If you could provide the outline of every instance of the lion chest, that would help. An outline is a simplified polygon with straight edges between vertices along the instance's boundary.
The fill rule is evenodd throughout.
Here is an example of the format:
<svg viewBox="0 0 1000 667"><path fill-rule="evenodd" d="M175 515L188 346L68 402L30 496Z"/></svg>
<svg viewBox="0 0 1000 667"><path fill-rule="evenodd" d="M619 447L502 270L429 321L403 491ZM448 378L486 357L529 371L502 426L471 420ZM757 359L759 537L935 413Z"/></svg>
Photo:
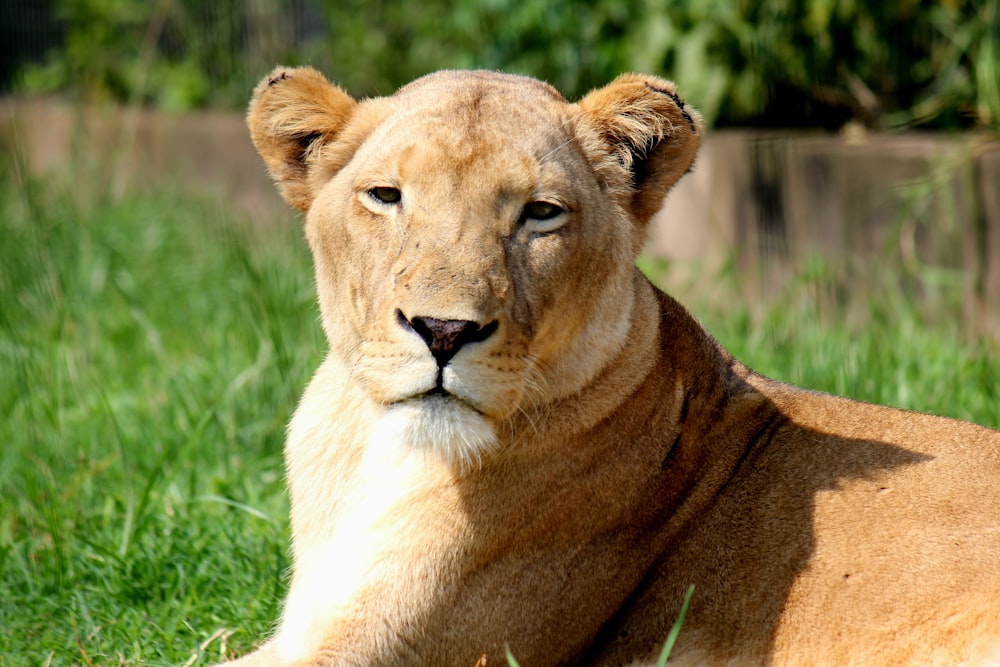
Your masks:
<svg viewBox="0 0 1000 667"><path fill-rule="evenodd" d="M287 450L291 496L295 570L277 642L278 651L290 661L307 656L339 635L352 638L352 645L360 647L356 633L377 633L388 626L405 627L420 616L449 575L445 563L467 536L468 528L450 473L440 460L414 447L381 426L378 411L345 397L331 406L329 392L309 391L293 422Z"/></svg>

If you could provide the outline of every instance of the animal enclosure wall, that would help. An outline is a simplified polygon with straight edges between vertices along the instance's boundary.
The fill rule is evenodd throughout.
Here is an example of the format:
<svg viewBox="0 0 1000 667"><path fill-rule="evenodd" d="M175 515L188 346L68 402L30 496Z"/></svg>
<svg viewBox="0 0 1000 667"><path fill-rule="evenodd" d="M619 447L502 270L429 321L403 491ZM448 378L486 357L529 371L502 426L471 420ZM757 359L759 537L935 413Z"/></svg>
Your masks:
<svg viewBox="0 0 1000 667"><path fill-rule="evenodd" d="M746 131L721 131L708 134L693 172L680 182L655 220L646 254L660 263L667 280L706 283L723 269L735 269L748 298L774 293L790 275L817 261L849 292L878 288L870 273L883 266L896 272L915 299L933 302L935 283L962 295L964 324L970 332L1000 334L1000 142L985 135L847 133L839 135ZM135 109L77 107L45 99L8 99L0 102L0 150L17 155L31 172L72 175L115 196L131 190L168 187L216 198L244 220L259 224L293 219L256 157L240 114L215 111L174 114Z"/></svg>
<svg viewBox="0 0 1000 667"><path fill-rule="evenodd" d="M934 298L925 287L930 283L961 290L965 322L971 331L1000 333L1000 142L982 135L880 134L826 135L743 131L714 133L707 138L693 172L671 193L654 227L647 252L672 262L675 274L692 281L700 274L709 276L731 261L739 270L749 297L777 289L790 273L821 257L824 269L842 279L847 288L859 291L875 287L867 279L872 272L888 267L909 283L914 298Z"/></svg>

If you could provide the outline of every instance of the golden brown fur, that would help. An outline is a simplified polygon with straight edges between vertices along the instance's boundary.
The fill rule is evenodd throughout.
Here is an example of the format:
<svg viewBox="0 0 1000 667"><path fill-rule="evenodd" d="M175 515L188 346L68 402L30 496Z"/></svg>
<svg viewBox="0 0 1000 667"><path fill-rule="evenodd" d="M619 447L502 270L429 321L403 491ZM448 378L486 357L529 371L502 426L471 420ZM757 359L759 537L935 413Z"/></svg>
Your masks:
<svg viewBox="0 0 1000 667"><path fill-rule="evenodd" d="M524 666L652 664L691 584L696 592L671 664L760 665L990 664L1000 660L1000 433L973 425L810 392L764 379L736 361L674 300L654 289L632 265L650 218L673 183L690 168L701 134L700 119L663 79L627 74L573 105L540 81L488 72L442 72L419 80L389 97L357 102L312 69L278 69L256 89L248 120L253 139L287 201L305 213L329 352L292 419L286 451L294 553L291 587L277 635L238 665L472 665L486 652L490 664L502 664L505 643Z"/></svg>

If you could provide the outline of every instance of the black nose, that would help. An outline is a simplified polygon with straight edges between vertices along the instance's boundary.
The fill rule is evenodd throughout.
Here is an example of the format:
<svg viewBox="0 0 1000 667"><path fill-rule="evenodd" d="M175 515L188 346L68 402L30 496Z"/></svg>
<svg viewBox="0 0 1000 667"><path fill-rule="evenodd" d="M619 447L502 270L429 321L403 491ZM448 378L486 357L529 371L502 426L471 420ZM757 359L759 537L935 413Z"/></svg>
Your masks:
<svg viewBox="0 0 1000 667"><path fill-rule="evenodd" d="M430 317L415 317L408 319L399 311L398 316L401 325L414 331L421 337L431 352L440 368L444 368L455 355L464 345L485 340L496 331L499 323L495 320L483 326L474 321L458 320L442 320Z"/></svg>

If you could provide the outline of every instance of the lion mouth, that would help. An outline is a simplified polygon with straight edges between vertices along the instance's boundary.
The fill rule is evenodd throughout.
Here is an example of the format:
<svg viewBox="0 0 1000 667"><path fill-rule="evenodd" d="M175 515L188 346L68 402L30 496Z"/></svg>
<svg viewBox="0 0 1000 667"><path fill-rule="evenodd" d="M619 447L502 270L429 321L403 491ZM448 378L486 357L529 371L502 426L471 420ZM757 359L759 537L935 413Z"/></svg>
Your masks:
<svg viewBox="0 0 1000 667"><path fill-rule="evenodd" d="M483 416L486 416L484 412L467 400L455 394L444 388L443 384L439 381L438 385L427 391L393 403L392 405L407 404L450 404L456 407L463 407Z"/></svg>
<svg viewBox="0 0 1000 667"><path fill-rule="evenodd" d="M463 469L481 463L483 456L494 449L497 444L497 437L489 417L466 401L442 388L435 387L429 391L391 404L377 433L378 438L392 438L413 448L436 453L446 461Z"/></svg>

